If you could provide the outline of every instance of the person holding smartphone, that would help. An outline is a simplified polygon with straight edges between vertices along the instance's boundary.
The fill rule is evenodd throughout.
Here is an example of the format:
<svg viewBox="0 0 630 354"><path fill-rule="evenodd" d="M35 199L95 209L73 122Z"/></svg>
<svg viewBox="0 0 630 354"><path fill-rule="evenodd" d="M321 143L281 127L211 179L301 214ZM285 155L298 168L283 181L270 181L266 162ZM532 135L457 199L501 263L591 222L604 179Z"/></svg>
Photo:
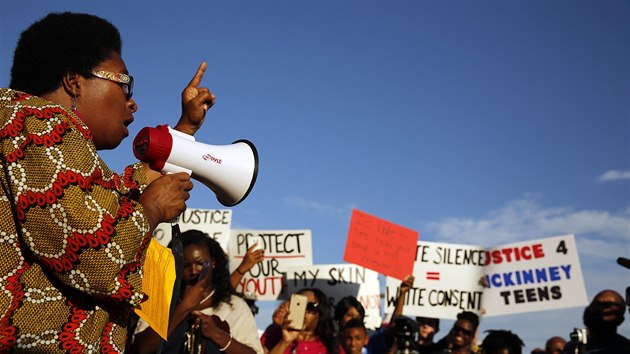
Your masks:
<svg viewBox="0 0 630 354"><path fill-rule="evenodd" d="M176 308L168 330L168 340L162 349L162 353L215 353L224 352L230 354L263 354L262 345L258 336L257 327L253 316L246 302L234 292L229 280L228 259L220 245L207 234L197 230L189 230L181 233L184 255L184 266L182 287ZM133 340L133 349L138 353L155 353L159 346L162 338L143 321L139 320Z"/></svg>
<svg viewBox="0 0 630 354"><path fill-rule="evenodd" d="M296 293L306 297L305 313L303 319L303 324L301 328L295 328L294 324L292 320L291 310L289 310L282 326L282 340L275 345L270 352L270 354L287 354L291 353L304 354L327 353L334 354L343 353L343 350L336 340L334 324L332 318L332 308L328 296L322 291L316 288L305 288Z"/></svg>

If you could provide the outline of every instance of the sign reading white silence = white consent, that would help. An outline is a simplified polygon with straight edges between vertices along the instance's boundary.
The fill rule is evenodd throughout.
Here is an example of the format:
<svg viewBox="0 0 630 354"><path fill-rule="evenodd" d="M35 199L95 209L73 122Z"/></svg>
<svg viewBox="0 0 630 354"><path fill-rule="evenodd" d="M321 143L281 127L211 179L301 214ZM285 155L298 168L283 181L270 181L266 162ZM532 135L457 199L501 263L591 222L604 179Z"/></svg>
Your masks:
<svg viewBox="0 0 630 354"><path fill-rule="evenodd" d="M331 300L333 305L346 296L353 296L362 304L365 310L365 324L368 329L377 329L381 324L380 285L377 272L352 264L333 264L331 265L296 266L288 267L286 275L286 289L285 298L298 291L305 288L316 288L323 291Z"/></svg>
<svg viewBox="0 0 630 354"><path fill-rule="evenodd" d="M230 266L231 273L240 265L248 248L257 242L261 245L265 252L264 260L258 263L244 275L235 290L257 300L277 300L282 294L284 286L285 274L290 266L312 266L312 239L310 230L232 230L229 244Z"/></svg>
<svg viewBox="0 0 630 354"><path fill-rule="evenodd" d="M182 232L193 229L201 231L207 234L218 242L226 252L228 249L232 217L232 210L227 209L223 210L207 209L201 209L187 208L174 223L178 224ZM171 223L160 223L153 232L153 237L162 245L167 246L172 238L172 227Z"/></svg>
<svg viewBox="0 0 630 354"><path fill-rule="evenodd" d="M484 249L478 246L463 245L418 241L413 273L415 279L413 287L409 290L404 301L403 314L408 315L441 318L456 318L457 314L463 311L471 311L480 315L482 310L482 296L484 288L479 281L483 278L483 259ZM396 297L401 281L387 276L385 300L387 313L393 313Z"/></svg>
<svg viewBox="0 0 630 354"><path fill-rule="evenodd" d="M503 245L487 250L480 247L418 241L416 260L414 267L415 284L405 299L404 313L412 315L454 319L459 312L466 310L489 316L520 313L580 306L584 306L587 301L583 278L573 235L568 235ZM386 310L392 311L399 280L387 278Z"/></svg>

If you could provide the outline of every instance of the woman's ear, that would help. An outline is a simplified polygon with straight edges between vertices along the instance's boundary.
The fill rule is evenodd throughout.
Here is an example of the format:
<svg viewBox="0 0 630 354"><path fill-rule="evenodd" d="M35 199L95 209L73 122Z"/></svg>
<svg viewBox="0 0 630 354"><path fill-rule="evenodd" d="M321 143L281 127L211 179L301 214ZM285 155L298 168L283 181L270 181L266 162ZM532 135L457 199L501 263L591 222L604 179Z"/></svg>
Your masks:
<svg viewBox="0 0 630 354"><path fill-rule="evenodd" d="M62 79L62 84L66 92L72 97L77 97L81 95L81 87L80 80L82 76L75 72L72 71L65 73Z"/></svg>

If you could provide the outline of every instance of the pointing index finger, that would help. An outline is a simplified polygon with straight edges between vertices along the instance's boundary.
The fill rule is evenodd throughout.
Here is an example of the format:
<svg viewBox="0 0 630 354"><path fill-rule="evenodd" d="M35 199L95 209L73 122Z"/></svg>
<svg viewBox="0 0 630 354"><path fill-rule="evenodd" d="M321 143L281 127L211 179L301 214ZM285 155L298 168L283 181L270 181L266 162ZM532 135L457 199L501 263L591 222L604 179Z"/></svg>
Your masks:
<svg viewBox="0 0 630 354"><path fill-rule="evenodd" d="M207 62L203 61L202 62L191 80L188 85L188 87L198 87L200 84L207 66Z"/></svg>

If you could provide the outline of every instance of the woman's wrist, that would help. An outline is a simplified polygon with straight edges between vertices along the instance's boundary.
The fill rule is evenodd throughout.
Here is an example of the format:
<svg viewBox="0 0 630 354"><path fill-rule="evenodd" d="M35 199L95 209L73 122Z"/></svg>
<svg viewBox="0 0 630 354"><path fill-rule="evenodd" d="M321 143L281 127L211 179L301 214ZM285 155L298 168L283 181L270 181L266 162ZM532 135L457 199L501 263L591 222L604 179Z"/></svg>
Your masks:
<svg viewBox="0 0 630 354"><path fill-rule="evenodd" d="M178 122L173 129L192 136L197 132L200 127L201 126L189 123L185 123L186 119L182 116Z"/></svg>
<svg viewBox="0 0 630 354"><path fill-rule="evenodd" d="M233 340L233 336L230 334L229 333L229 338L227 342L224 346L219 349L219 351L223 352L227 350L230 345L231 345Z"/></svg>

